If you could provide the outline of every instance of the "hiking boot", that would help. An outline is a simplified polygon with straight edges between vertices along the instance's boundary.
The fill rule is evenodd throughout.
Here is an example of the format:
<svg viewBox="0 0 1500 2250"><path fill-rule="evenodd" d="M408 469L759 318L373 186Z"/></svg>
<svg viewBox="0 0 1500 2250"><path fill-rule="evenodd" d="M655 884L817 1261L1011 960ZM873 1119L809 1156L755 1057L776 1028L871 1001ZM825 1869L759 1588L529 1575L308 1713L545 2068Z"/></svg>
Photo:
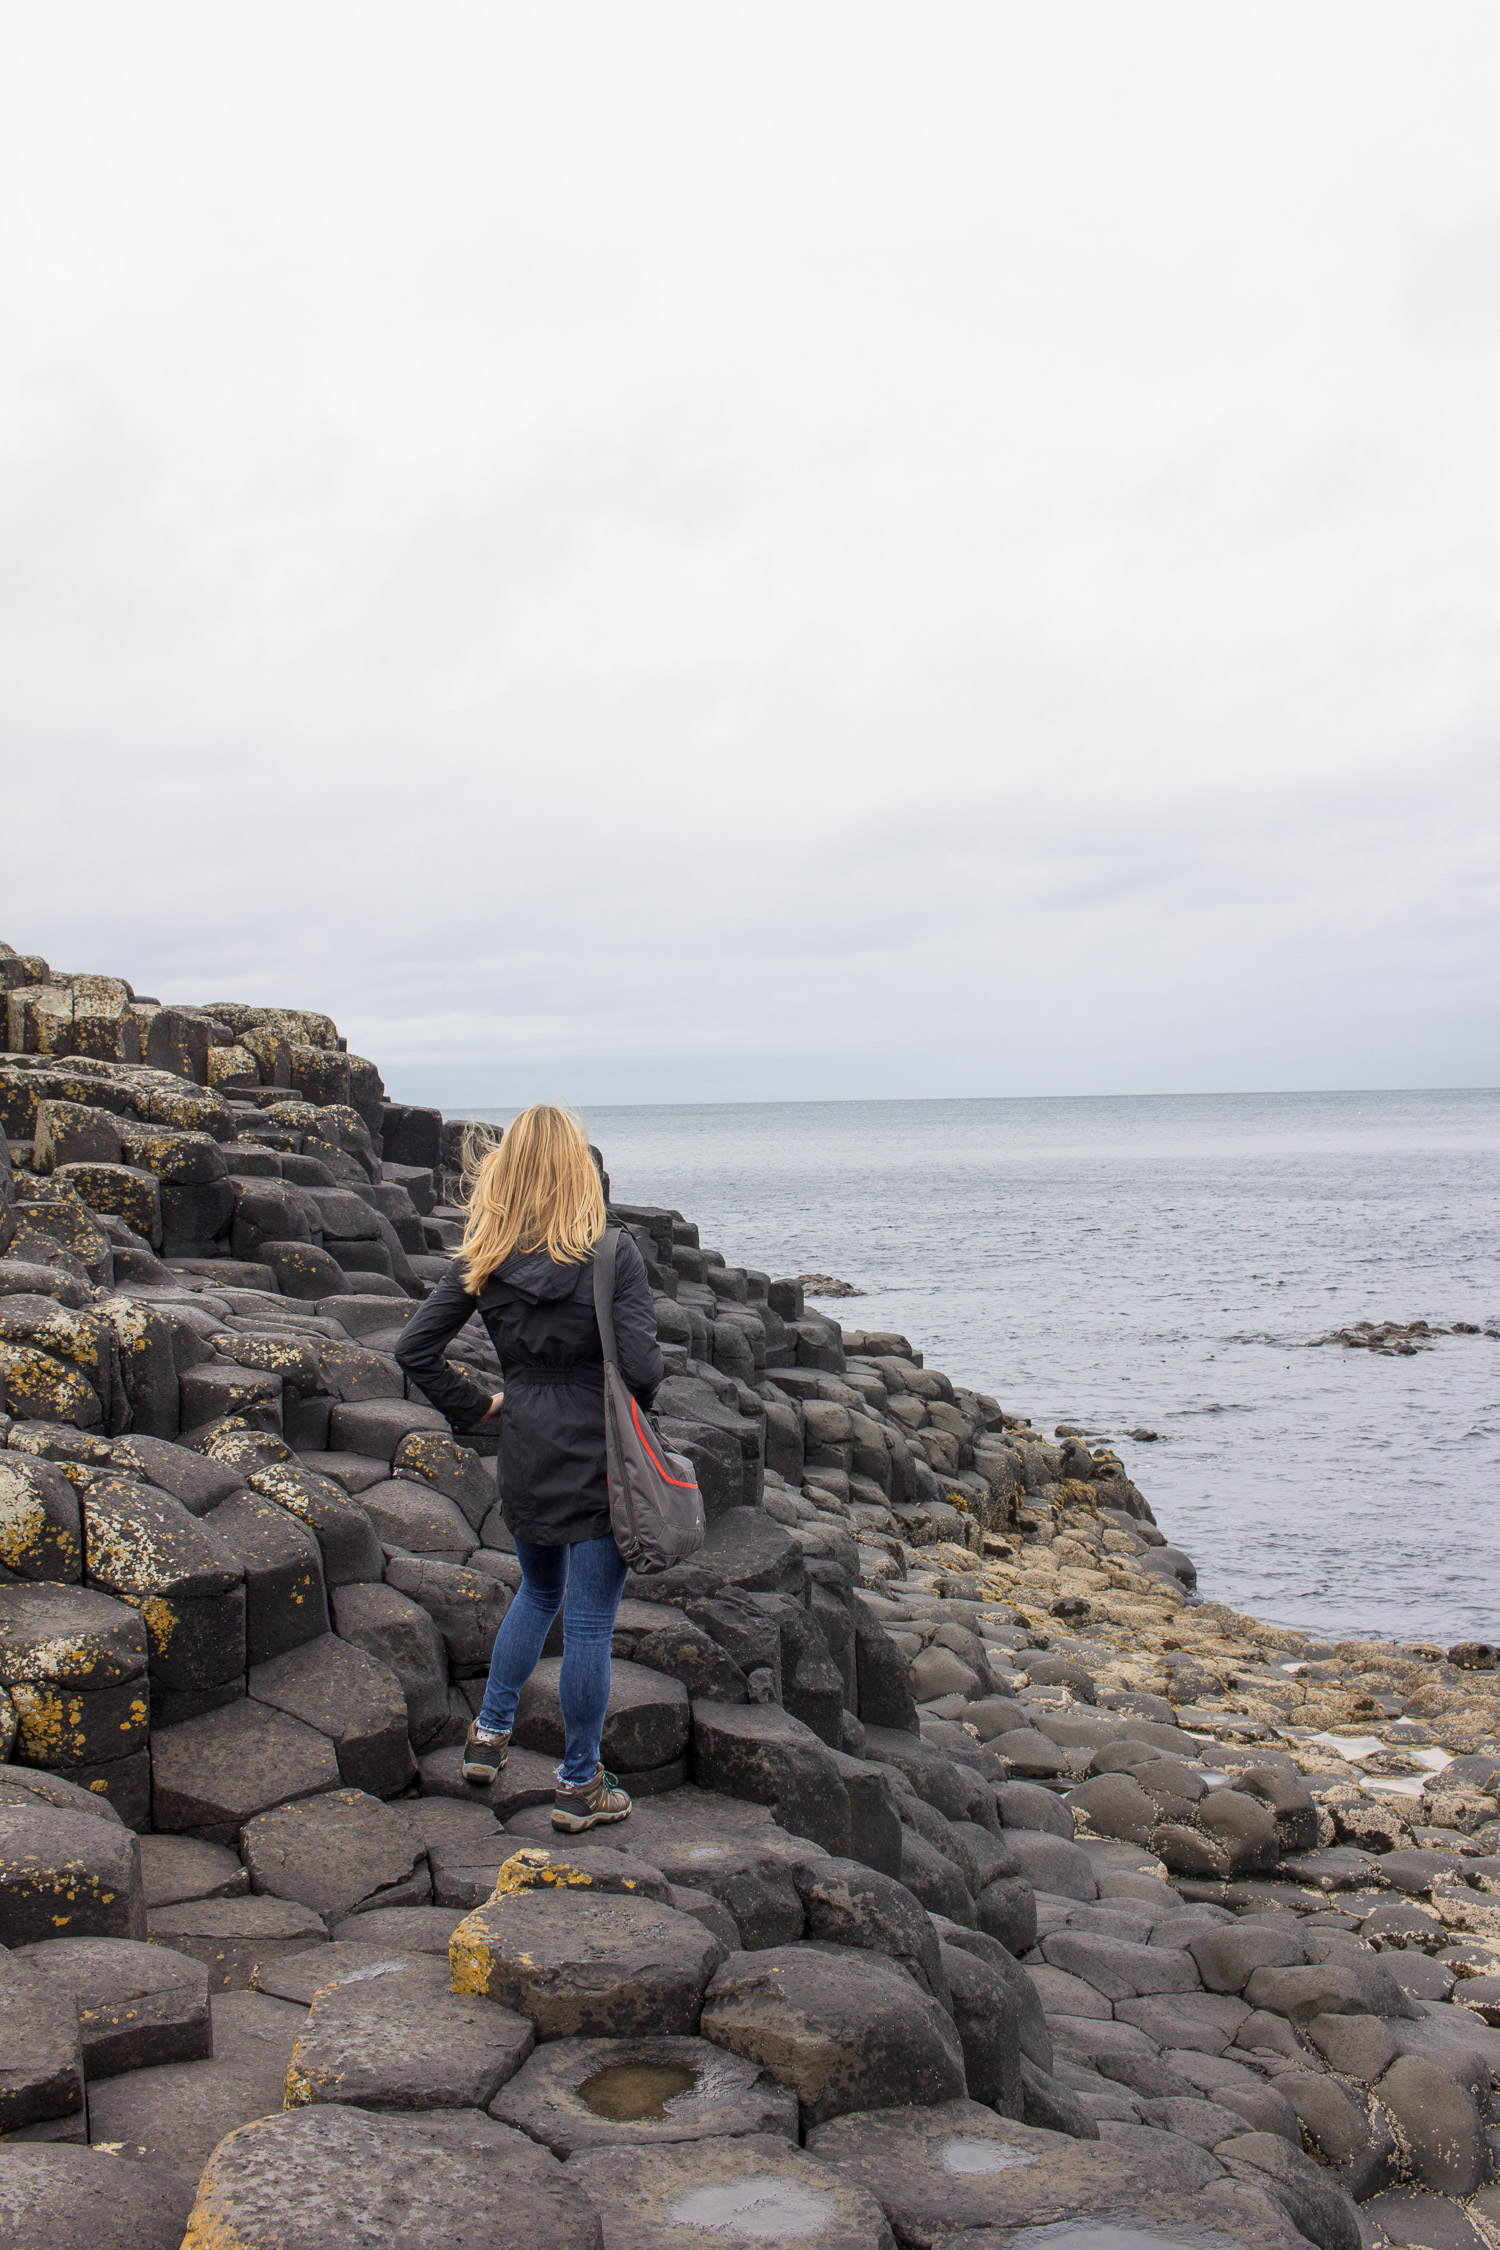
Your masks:
<svg viewBox="0 0 1500 2250"><path fill-rule="evenodd" d="M465 1742L461 1770L464 1781L480 1785L492 1783L506 1764L511 1736L509 1732L499 1733L484 1729L477 1718L470 1722Z"/></svg>
<svg viewBox="0 0 1500 2250"><path fill-rule="evenodd" d="M574 1785L559 1782L555 1793L552 1823L555 1830L571 1833L580 1833L597 1825L619 1821L630 1815L631 1799L601 1763L591 1783Z"/></svg>

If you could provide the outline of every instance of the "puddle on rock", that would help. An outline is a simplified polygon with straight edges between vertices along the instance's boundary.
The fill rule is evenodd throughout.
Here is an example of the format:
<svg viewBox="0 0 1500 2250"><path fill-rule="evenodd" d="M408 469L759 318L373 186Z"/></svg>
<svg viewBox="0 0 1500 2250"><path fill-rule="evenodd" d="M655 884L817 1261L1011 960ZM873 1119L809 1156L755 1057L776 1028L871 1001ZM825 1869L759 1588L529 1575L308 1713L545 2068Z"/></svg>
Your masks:
<svg viewBox="0 0 1500 2250"><path fill-rule="evenodd" d="M1024 2230L1011 2237L1010 2250L1238 2250L1233 2238L1215 2229L1193 2227L1162 2229L1148 2219L1137 2225L1125 2216L1078 2217Z"/></svg>
<svg viewBox="0 0 1500 2250"><path fill-rule="evenodd" d="M742 2239L763 2242L803 2241L827 2231L835 2223L838 2208L835 2198L790 2176L765 2174L701 2186L678 2196L662 2214L668 2222Z"/></svg>
<svg viewBox="0 0 1500 2250"><path fill-rule="evenodd" d="M942 2168L952 2173L966 2175L986 2175L1037 2162L1036 2154L1000 2142L974 2137L957 2137L942 2144L937 2153Z"/></svg>
<svg viewBox="0 0 1500 2250"><path fill-rule="evenodd" d="M694 2072L680 2066L644 2060L607 2066L582 2082L577 2089L579 2098L592 2113L613 2122L647 2122L666 2121L669 2102L694 2088Z"/></svg>

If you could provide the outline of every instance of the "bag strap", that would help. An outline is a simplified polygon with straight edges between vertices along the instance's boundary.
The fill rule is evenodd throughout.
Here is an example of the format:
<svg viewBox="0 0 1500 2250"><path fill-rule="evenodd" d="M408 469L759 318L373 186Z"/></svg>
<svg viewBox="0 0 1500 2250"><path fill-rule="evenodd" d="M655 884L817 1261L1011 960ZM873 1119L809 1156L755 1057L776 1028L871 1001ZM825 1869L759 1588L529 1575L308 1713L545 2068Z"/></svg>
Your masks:
<svg viewBox="0 0 1500 2250"><path fill-rule="evenodd" d="M619 1228L608 1225L594 1254L593 1273L593 1289L596 1318L606 1366L617 1366L617 1360L612 1307L619 1236Z"/></svg>

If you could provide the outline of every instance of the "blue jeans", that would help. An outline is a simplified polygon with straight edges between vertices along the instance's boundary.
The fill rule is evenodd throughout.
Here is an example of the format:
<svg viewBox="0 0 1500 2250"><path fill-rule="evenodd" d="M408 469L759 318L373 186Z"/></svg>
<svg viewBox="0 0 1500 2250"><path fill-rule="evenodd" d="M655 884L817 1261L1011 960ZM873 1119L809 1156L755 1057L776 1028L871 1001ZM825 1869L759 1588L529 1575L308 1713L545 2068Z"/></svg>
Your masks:
<svg viewBox="0 0 1500 2250"><path fill-rule="evenodd" d="M567 1594L559 1694L566 1750L557 1776L566 1784L586 1787L597 1771L610 1687L610 1641L627 1571L613 1537L607 1536L567 1546L539 1546L515 1540L522 1581L496 1637L479 1724L490 1732L507 1733L513 1725L520 1692L536 1666L552 1621Z"/></svg>

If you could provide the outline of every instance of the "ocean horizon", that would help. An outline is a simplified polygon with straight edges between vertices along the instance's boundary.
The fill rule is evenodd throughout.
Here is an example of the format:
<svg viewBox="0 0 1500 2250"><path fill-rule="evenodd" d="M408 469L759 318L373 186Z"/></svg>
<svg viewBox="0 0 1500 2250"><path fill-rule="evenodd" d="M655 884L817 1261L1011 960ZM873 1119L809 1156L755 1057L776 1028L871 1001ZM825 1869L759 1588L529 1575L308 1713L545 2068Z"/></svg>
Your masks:
<svg viewBox="0 0 1500 2250"><path fill-rule="evenodd" d="M579 1106L620 1200L677 1207L728 1260L777 1274L830 1273L862 1293L824 1305L847 1325L901 1330L933 1365L1049 1429L1065 1419L1116 1443L1167 1534L1194 1555L1204 1596L1318 1633L1443 1640L1500 1638L1500 1550L1489 1523L1500 1477L1500 1089L1477 1088L1244 1094L1018 1096ZM1407 1357L1312 1341L1349 1323L1416 1320L1435 1332ZM499 1124L520 1104L466 1111Z"/></svg>

